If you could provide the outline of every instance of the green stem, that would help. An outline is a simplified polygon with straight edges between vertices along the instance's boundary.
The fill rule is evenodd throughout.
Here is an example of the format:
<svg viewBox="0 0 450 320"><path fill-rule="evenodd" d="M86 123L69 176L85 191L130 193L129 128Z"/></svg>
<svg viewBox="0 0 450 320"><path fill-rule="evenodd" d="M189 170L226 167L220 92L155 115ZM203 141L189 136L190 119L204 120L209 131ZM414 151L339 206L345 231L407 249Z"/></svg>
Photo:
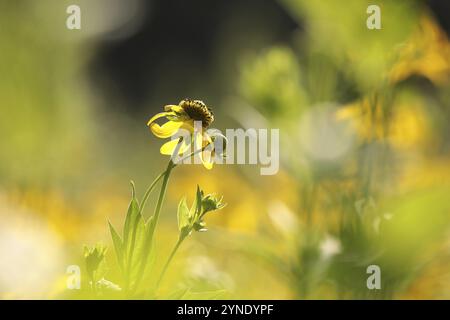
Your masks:
<svg viewBox="0 0 450 320"><path fill-rule="evenodd" d="M165 176L166 172L165 170L164 172L160 173L157 177L152 183L146 191L141 202L140 207L140 213L142 213L145 207L147 201L151 193L156 185L163 176Z"/></svg>
<svg viewBox="0 0 450 320"><path fill-rule="evenodd" d="M166 174L164 178L163 185L162 184L160 195L156 209L155 208L154 220L152 223L153 228L152 233L153 234L157 224L162 203L166 190L167 182L169 178L171 170L177 165L170 160L166 170ZM180 236L166 263L161 274L159 279L156 285L156 290L157 290L167 270L169 265L178 249L181 244L185 238L185 236ZM193 152L188 155L180 160L181 163L185 158L190 157L204 150L204 148Z"/></svg>
<svg viewBox="0 0 450 320"><path fill-rule="evenodd" d="M181 244L185 238L186 237L179 237L179 238L170 255L168 259L165 264L157 283L156 284L156 290L158 289L161 282L173 258Z"/></svg>
<svg viewBox="0 0 450 320"><path fill-rule="evenodd" d="M169 179L172 170L176 165L170 160L167 166L167 168L164 174L164 177L157 203L154 213L151 227L151 231L150 233L153 237L155 229L156 229L160 214L162 206L166 192Z"/></svg>

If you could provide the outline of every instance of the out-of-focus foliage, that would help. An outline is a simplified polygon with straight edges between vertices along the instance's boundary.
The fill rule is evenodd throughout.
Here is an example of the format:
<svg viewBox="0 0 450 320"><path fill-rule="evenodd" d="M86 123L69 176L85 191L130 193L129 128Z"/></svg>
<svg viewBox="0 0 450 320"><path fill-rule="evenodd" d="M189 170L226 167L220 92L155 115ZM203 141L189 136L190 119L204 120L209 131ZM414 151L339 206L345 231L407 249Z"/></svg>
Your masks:
<svg viewBox="0 0 450 320"><path fill-rule="evenodd" d="M272 119L279 119L288 118L294 115L299 115L302 110L302 106L306 105L307 101L301 85L300 70L297 58L292 50L282 47L272 48L257 59L243 65L242 75L241 79L243 94L256 105L261 106L263 114ZM266 89L271 87L271 92Z"/></svg>
<svg viewBox="0 0 450 320"><path fill-rule="evenodd" d="M299 220L297 228L280 241L291 241L294 250L280 255L275 246L261 246L261 250L278 272L285 275L298 298L448 298L448 290L425 292L411 291L415 284L429 281L435 285L448 278L448 272L443 272L438 279L424 276L430 268L448 263L448 238L450 227L450 208L444 196L449 192L450 181L448 163L449 114L447 93L450 83L450 43L423 5L416 2L385 1L380 4L382 15L382 30L375 31L365 28L366 16L357 13L364 12L370 2L350 1L345 4L335 1L282 1L290 12L304 22L306 33L290 48L270 47L251 63L243 66L240 88L246 103L257 109L270 125L285 129L282 156L286 167L297 179L299 203L293 209ZM382 290L369 290L366 286L368 265L380 265L382 277ZM290 221L280 208L274 219ZM285 91L298 93L286 98ZM274 101L284 101L273 108Z"/></svg>
<svg viewBox="0 0 450 320"><path fill-rule="evenodd" d="M282 0L291 14L300 19L305 19L305 28L307 29L308 47L332 58L344 72L348 72L356 78L355 84L362 91L378 86L383 80L384 74L391 66L395 58L397 46L407 40L416 25L420 10L420 1L377 1L382 13L382 29L375 33L366 27L367 14L365 14L368 7L373 2L366 0L362 1L354 0L346 1L345 5L338 1L324 1Z"/></svg>
<svg viewBox="0 0 450 320"><path fill-rule="evenodd" d="M90 118L89 102L84 98L85 92L77 83L80 76L78 72L80 66L85 60L85 54L76 48L74 42L61 40L52 28L56 23L57 16L51 15L46 18L39 14L40 5L23 2L2 2L0 5L2 25L0 29L0 50L1 54L0 65L0 91L2 114L0 121L0 134L2 138L0 144L0 176L3 181L11 178L18 179L25 183L40 181L50 178L58 179L62 176L73 176L79 174L88 159L91 145L89 136L93 134L92 125ZM69 161L76 157L78 162Z"/></svg>
<svg viewBox="0 0 450 320"><path fill-rule="evenodd" d="M222 99L212 100L218 127L280 128L281 171L275 176L260 176L254 166L218 165L210 173L197 166L180 166L172 177L151 256L147 254L149 269L140 273L138 259L132 258L132 281L143 281L130 296L141 298L211 299L225 296L233 298L293 298L368 299L375 298L442 299L450 297L450 210L448 196L450 189L450 42L424 1L377 1L381 8L382 30L367 30L366 25L368 1L307 0L281 0L277 2L300 27L283 39L256 51L266 39L273 39L272 28L264 19L253 24L261 29L244 30L248 19L239 15L219 32L207 74L220 79ZM126 215L128 190L124 182L133 179L142 187L163 164L145 125L148 115L163 107L150 104L144 114L131 111L133 106L123 106L123 113L103 105L103 100L114 101L116 94L113 81L108 83L110 99L103 98L93 82L88 80L90 58L96 54L101 43L113 49L115 39L130 36L138 27L136 23L115 38L101 38L109 30L119 30L125 18L115 0L107 11L101 1L81 3L88 24L79 32L65 29L67 1L5 1L0 4L0 111L0 222L0 298L123 298L127 286L116 255L122 245L132 246L120 230L131 230ZM203 230L204 222L197 212L195 222L187 205L196 202L192 192L198 185L223 195L228 204L221 214L208 215L208 233L194 234L181 246L166 272L159 297L140 289L153 286L182 230ZM180 101L180 84L169 86L174 75L186 80L186 88L201 81L189 78L192 65L180 70L171 68L169 51L167 60L159 63L160 80L153 86ZM366 285L368 265L381 266L382 290L369 290ZM81 266L81 291L67 290L68 265ZM133 212L140 238L148 228L149 212ZM215 97L207 88L195 88L196 98ZM83 245L87 245L88 266L83 256ZM102 20L103 11L118 13ZM183 194L189 195L185 202L179 200ZM134 249L140 259L141 246ZM158 200L151 194L149 204Z"/></svg>

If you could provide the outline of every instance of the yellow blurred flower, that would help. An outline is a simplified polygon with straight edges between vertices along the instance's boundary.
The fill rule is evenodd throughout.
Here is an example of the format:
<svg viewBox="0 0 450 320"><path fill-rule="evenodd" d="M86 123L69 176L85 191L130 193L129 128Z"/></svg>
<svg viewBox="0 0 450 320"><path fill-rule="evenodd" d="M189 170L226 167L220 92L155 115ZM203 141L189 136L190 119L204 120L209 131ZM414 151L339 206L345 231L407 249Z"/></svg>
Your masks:
<svg viewBox="0 0 450 320"><path fill-rule="evenodd" d="M203 101L198 100L184 99L177 105L166 105L164 108L165 112L158 113L148 121L148 125L152 133L159 138L169 138L177 134L180 129L184 129L191 133L192 139L187 140L182 137L178 139L174 139L164 144L160 149L161 154L171 156L176 152L183 154L190 150L193 143L195 150L204 150L207 146L213 142L211 136L205 131L214 120L214 115L211 109L204 104ZM208 152L200 152L198 155L205 168L210 169L213 167L213 163L214 153L210 151ZM157 124L155 121L161 118L165 118L169 121L161 125ZM202 127L200 131L195 127L195 122L201 122Z"/></svg>
<svg viewBox="0 0 450 320"><path fill-rule="evenodd" d="M389 135L389 142L395 147L399 149L407 149L420 147L433 146L432 130L430 130L430 125L429 120L422 103L418 98L414 99L410 99L406 101L401 101L397 104L392 116Z"/></svg>
<svg viewBox="0 0 450 320"><path fill-rule="evenodd" d="M431 80L433 83L438 84L448 81L450 73L450 44L446 35L430 17L424 16L420 22L419 29L405 45L401 46L398 55L398 61L392 69L389 75L389 79L393 82L398 82L414 74L421 75Z"/></svg>
<svg viewBox="0 0 450 320"><path fill-rule="evenodd" d="M367 141L382 140L386 139L392 146L398 149L407 149L421 147L425 147L433 142L433 138L429 122L428 116L425 110L425 103L420 96L407 93L399 95L396 99L395 103L389 106L389 111L385 110L386 108L382 99L375 99L368 97L353 103L344 106L336 112L336 119L344 121L349 121L356 131L361 140Z"/></svg>
<svg viewBox="0 0 450 320"><path fill-rule="evenodd" d="M366 97L362 99L344 106L336 112L336 120L349 121L356 131L361 139L369 141L374 140L379 140L384 137L383 118L383 114L380 101L376 101L371 97Z"/></svg>

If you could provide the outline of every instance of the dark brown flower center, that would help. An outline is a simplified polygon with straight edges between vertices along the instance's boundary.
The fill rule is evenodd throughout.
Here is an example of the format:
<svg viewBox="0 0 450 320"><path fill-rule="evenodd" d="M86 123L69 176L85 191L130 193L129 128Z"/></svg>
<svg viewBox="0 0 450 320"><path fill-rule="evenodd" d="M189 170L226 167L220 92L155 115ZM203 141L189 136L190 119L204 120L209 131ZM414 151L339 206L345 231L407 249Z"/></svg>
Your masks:
<svg viewBox="0 0 450 320"><path fill-rule="evenodd" d="M184 99L179 104L183 109L189 117L195 121L201 121L204 128L209 127L214 120L214 115L211 109L206 106L202 101L198 100Z"/></svg>

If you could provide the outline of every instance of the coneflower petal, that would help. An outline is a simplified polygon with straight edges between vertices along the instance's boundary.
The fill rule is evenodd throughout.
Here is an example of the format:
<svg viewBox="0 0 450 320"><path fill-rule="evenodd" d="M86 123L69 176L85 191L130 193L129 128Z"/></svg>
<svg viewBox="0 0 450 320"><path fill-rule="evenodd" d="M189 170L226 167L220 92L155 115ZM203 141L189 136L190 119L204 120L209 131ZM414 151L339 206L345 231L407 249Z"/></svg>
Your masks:
<svg viewBox="0 0 450 320"><path fill-rule="evenodd" d="M183 122L181 121L169 121L160 126L156 123L150 123L150 129L154 135L160 138L168 138L174 135L180 128L183 124Z"/></svg>
<svg viewBox="0 0 450 320"><path fill-rule="evenodd" d="M160 149L160 153L164 155L168 155L172 156L176 150L177 146L179 148L177 154L179 155L185 153L190 148L190 144L186 143L186 140L180 141L180 139L174 139L162 145Z"/></svg>

